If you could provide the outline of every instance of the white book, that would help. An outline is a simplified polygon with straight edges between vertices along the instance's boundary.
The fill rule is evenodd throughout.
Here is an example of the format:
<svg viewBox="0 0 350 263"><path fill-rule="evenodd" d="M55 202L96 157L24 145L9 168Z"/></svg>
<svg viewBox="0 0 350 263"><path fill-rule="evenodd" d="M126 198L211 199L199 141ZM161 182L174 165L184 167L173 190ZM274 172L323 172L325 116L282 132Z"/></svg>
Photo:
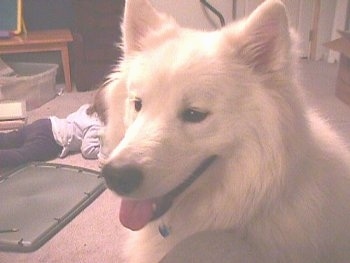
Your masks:
<svg viewBox="0 0 350 263"><path fill-rule="evenodd" d="M17 120L24 120L27 118L26 109L26 105L25 101L19 101L3 100L5 101L0 101L0 121Z"/></svg>
<svg viewBox="0 0 350 263"><path fill-rule="evenodd" d="M19 120L0 121L0 131L9 131L18 129L22 127L26 124L26 120L22 119L17 119Z"/></svg>

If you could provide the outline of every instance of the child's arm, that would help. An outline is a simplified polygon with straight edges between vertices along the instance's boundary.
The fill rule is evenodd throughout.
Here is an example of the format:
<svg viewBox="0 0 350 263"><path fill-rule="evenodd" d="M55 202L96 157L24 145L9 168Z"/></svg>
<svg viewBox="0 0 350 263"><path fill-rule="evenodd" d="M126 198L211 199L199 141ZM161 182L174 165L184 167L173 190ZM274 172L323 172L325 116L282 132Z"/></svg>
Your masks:
<svg viewBox="0 0 350 263"><path fill-rule="evenodd" d="M97 159L100 151L100 146L101 148L99 134L100 127L96 126L91 126L85 133L82 141L81 152L83 157L87 159Z"/></svg>

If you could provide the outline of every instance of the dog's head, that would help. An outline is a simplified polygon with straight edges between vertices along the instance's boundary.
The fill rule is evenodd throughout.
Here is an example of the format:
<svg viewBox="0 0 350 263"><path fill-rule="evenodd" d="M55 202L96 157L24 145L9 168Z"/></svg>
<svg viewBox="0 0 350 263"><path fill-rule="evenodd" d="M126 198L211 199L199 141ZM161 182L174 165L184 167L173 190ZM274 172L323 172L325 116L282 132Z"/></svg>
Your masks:
<svg viewBox="0 0 350 263"><path fill-rule="evenodd" d="M127 0L123 25L123 43L124 57L117 69L117 73L112 74L107 93L108 107L108 123L106 133L106 139L111 152L108 164L104 167L102 172L109 187L123 197L120 214L121 221L126 226L135 230L140 229L151 220L163 215L174 202L185 201L184 196L200 191L210 179L212 191L222 186L221 178L215 178L216 174L227 174L217 168L224 170L231 166L241 167L240 158L254 158L255 152L242 153L239 149L243 148L247 149L261 139L257 133L269 133L268 129L275 129L278 114L277 110L270 110L269 115L261 115L273 101L272 97L281 93L275 91L285 84L283 78L289 71L290 49L291 41L284 6L278 1L267 1L248 18L217 31L203 32L182 28L170 17L155 10L147 0ZM116 116L120 111L122 105L125 126L121 126L120 117ZM119 99L125 95L125 103ZM281 138L271 138L277 141Z"/></svg>

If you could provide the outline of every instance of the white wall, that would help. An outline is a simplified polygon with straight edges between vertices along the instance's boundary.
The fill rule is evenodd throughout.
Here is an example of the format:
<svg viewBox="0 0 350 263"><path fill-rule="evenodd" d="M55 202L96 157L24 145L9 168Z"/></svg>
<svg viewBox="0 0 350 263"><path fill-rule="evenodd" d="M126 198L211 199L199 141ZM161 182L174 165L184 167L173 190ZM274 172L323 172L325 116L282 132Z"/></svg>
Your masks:
<svg viewBox="0 0 350 263"><path fill-rule="evenodd" d="M203 8L203 6L199 0L151 0L150 2L159 10L163 11L170 14L178 21L180 25L193 28L204 30L213 30L220 27L220 20L208 10ZM233 0L208 0L218 11L222 13L227 23L231 22L232 18ZM207 13L210 17L208 18Z"/></svg>
<svg viewBox="0 0 350 263"><path fill-rule="evenodd" d="M321 0L320 19L319 18L318 31L318 42L316 52L316 60L321 59L325 59L326 61L329 53L329 49L325 48L323 44L331 40L332 36L332 32L333 22L335 17L335 13L336 5L339 0L329 1L331 0Z"/></svg>
<svg viewBox="0 0 350 263"><path fill-rule="evenodd" d="M331 39L329 40L335 40L333 39L339 38L339 33L338 35L337 30L344 30L346 25L346 21L347 15L348 5L350 5L349 0L337 0L335 11L335 17L332 28ZM336 61L339 61L339 52L331 51L330 50L328 58L328 62L332 63Z"/></svg>
<svg viewBox="0 0 350 263"><path fill-rule="evenodd" d="M202 5L199 0L150 0L153 5L158 9L174 16L180 25L193 28L205 30L213 30L220 27L219 19L206 9ZM318 29L318 41L316 51L316 59L328 59L329 50L322 45L336 37L336 30L340 28L342 21L339 21L339 16L345 16L346 10L345 6L350 0L321 0L321 5ZM312 23L314 0L281 0L285 3L290 16L291 25L297 30L300 38L300 56L309 56L309 34ZM222 13L227 23L231 22L234 18L239 19L252 12L263 0L208 0L216 9ZM237 7L233 13L233 6Z"/></svg>

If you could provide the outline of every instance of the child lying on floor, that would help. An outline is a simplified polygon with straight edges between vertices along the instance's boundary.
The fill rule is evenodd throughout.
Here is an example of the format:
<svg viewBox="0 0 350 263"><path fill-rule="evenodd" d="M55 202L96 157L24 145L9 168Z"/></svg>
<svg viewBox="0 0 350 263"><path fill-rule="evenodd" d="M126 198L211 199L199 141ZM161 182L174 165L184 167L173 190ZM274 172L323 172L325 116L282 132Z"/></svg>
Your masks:
<svg viewBox="0 0 350 263"><path fill-rule="evenodd" d="M100 131L105 120L104 115L104 106L99 101L102 96L95 96L95 100L93 104L84 104L76 111L70 114L64 119L53 116L46 118L37 120L15 131L0 133L0 168L8 168L13 167L34 161L47 161L58 157L62 158L66 156L70 153L81 152L82 156L87 159L97 159L101 150L100 139Z"/></svg>

